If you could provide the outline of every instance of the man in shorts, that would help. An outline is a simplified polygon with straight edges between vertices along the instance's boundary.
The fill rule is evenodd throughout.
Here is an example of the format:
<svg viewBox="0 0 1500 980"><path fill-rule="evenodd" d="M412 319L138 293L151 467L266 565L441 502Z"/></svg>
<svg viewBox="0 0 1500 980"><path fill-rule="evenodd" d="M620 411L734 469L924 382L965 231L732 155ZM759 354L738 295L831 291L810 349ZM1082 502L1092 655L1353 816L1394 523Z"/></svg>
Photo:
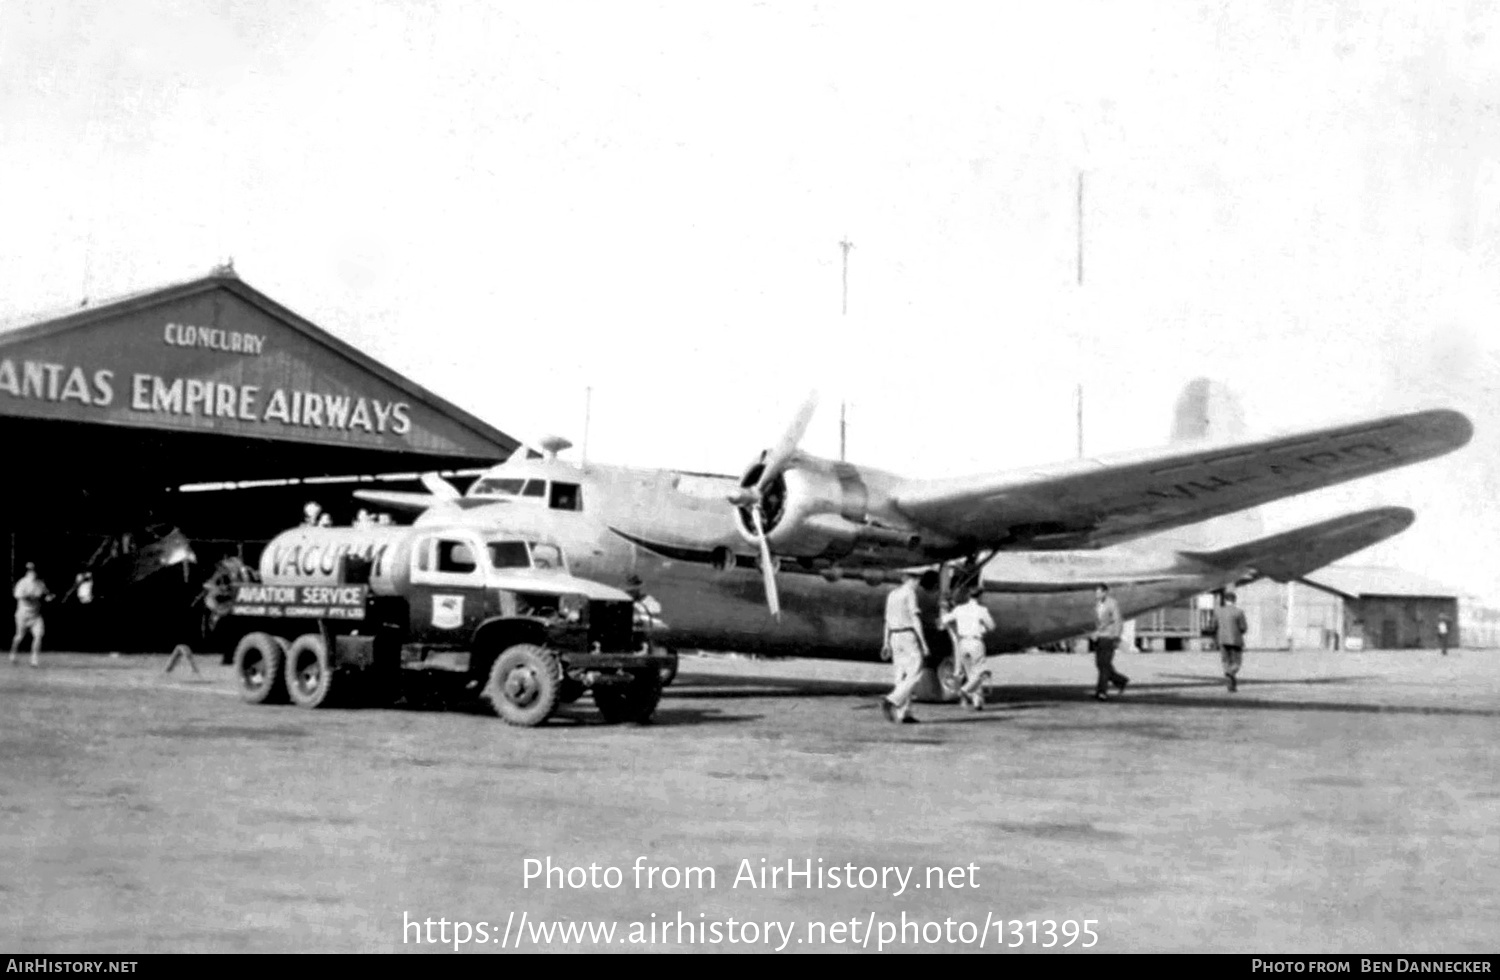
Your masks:
<svg viewBox="0 0 1500 980"><path fill-rule="evenodd" d="M961 700L973 710L982 710L985 703L983 687L987 675L984 670L985 656L984 635L996 627L988 610L982 605L976 592L966 590L959 604L940 618L940 626L951 629L955 637L956 666L964 681L959 693Z"/></svg>
<svg viewBox="0 0 1500 980"><path fill-rule="evenodd" d="M25 575L14 585L13 594L17 604L15 614L16 630L10 652L10 663L16 665L18 651L26 633L30 632L32 638L30 666L39 667L39 655L45 630L42 614L42 604L50 595L45 583L37 576L34 563L27 562Z"/></svg>

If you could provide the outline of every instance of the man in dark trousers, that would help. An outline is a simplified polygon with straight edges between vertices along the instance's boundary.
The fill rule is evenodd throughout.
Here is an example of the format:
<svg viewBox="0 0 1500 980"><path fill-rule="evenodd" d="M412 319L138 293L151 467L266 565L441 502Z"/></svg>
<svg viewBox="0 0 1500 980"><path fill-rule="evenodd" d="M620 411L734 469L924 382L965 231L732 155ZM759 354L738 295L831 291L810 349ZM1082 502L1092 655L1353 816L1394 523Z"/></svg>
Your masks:
<svg viewBox="0 0 1500 980"><path fill-rule="evenodd" d="M1237 675L1242 663L1244 639L1248 626L1244 612L1236 604L1236 593L1229 591L1224 594L1224 604L1216 614L1216 636L1221 654L1221 664L1227 680L1228 692L1237 692Z"/></svg>
<svg viewBox="0 0 1500 980"><path fill-rule="evenodd" d="M1129 682L1129 678L1113 669L1113 660L1123 629L1123 622L1118 604L1109 593L1108 585L1101 584L1096 587L1096 628L1094 636L1094 647L1097 673L1095 699L1108 702L1108 686L1114 683L1122 694Z"/></svg>
<svg viewBox="0 0 1500 980"><path fill-rule="evenodd" d="M1450 638L1450 624L1446 614L1440 614L1437 624L1437 631L1442 655L1446 656L1448 653Z"/></svg>

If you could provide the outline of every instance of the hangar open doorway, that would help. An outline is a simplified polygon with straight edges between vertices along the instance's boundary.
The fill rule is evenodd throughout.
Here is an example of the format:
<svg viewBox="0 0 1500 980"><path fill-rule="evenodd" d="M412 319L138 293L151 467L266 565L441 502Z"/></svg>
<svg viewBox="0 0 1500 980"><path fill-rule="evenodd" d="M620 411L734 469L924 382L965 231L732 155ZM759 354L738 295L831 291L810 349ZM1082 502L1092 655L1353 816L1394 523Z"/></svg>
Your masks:
<svg viewBox="0 0 1500 980"><path fill-rule="evenodd" d="M0 564L15 582L26 562L33 562L58 599L48 609L48 648L161 649L183 631L187 605L220 557L236 555L253 565L265 540L302 519L303 503L315 499L339 523L347 523L355 509L346 478L479 468L505 459L518 441L452 405L285 308L223 268L208 276L13 326L0 333L0 439L9 460L0 499ZM96 582L90 609L79 608L70 586L90 563L111 572ZM196 493L183 487L233 484L233 490Z"/></svg>

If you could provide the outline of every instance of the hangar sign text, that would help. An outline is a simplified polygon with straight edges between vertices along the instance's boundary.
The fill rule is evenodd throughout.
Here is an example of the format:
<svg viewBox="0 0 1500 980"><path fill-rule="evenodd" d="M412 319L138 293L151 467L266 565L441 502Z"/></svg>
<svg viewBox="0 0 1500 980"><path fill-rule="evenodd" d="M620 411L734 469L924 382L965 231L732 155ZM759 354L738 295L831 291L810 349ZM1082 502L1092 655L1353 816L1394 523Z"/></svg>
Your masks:
<svg viewBox="0 0 1500 980"><path fill-rule="evenodd" d="M65 403L108 409L120 405L135 413L239 420L244 422L379 434L407 435L412 428L409 403L327 391L218 382L196 378L168 377L142 371L123 376L108 368L90 370L78 365L6 358L0 360L0 391L13 398Z"/></svg>

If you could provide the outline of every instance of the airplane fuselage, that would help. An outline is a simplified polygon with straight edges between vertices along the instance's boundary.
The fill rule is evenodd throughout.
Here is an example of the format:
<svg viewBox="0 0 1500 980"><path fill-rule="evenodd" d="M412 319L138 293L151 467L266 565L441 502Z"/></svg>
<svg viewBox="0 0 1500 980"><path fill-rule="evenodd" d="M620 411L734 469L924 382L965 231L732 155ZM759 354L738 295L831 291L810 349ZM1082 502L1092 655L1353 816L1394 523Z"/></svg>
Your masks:
<svg viewBox="0 0 1500 980"><path fill-rule="evenodd" d="M735 478L667 471L595 466L581 468L554 460L525 460L496 468L517 492L497 498L472 493L462 499L437 504L418 517L417 524L477 524L509 532L547 535L565 549L573 574L623 588L637 577L643 590L662 605L663 642L679 649L700 648L855 659L877 659L882 643L884 602L897 577L885 571L810 570L788 562L778 575L782 605L780 621L769 616L760 571L724 497L735 485ZM1126 617L1226 585L1236 577L1233 571L1206 566L1173 552L1155 553L1117 548L1086 552L1005 552L984 566L985 600L998 626L987 640L990 653L1015 651L1087 633L1095 624L1093 584L1106 580ZM936 593L920 593L929 613L935 613ZM532 480L549 481L527 493L520 492Z"/></svg>

